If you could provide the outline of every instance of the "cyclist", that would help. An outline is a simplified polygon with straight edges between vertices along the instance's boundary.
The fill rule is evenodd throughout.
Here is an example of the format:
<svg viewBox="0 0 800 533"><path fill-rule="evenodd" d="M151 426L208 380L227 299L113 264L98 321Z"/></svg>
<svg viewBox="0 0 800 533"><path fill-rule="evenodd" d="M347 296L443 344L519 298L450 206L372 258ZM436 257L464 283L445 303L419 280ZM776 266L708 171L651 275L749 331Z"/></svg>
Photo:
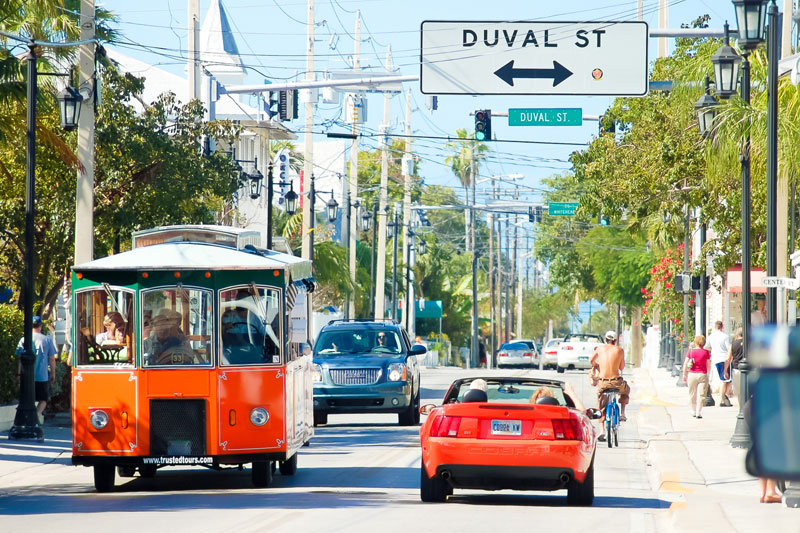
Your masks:
<svg viewBox="0 0 800 533"><path fill-rule="evenodd" d="M605 344L596 349L591 359L592 371L598 381L598 388L597 392L599 409L605 414L606 401L605 392L611 389L619 389L619 399L621 407L620 421L626 421L625 408L629 401L630 387L620 375L625 366L624 351L616 345L617 341L617 335L615 331L611 330L604 335Z"/></svg>

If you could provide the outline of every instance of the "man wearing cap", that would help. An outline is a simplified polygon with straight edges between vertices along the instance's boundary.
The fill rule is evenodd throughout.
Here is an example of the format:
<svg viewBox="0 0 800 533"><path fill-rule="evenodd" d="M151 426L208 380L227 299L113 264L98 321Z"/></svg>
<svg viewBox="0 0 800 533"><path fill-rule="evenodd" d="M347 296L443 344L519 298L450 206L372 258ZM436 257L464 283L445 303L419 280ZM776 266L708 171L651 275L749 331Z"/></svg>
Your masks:
<svg viewBox="0 0 800 533"><path fill-rule="evenodd" d="M37 404L37 412L39 423L43 423L43 413L49 399L49 383L55 382L56 372L56 365L55 358L57 351L51 338L41 333L42 325L42 320L40 316L34 316L32 322L33 331L32 340L32 346L35 354L34 375L35 389L34 393ZM15 353L18 357L24 353L24 335L18 345ZM18 380L21 380L22 362L18 360Z"/></svg>
<svg viewBox="0 0 800 533"><path fill-rule="evenodd" d="M151 322L153 333L143 342L143 350L145 366L160 365L193 364L197 362L196 354L191 347L186 336L180 330L181 313L165 308L152 318Z"/></svg>
<svg viewBox="0 0 800 533"><path fill-rule="evenodd" d="M625 366L624 351L617 344L617 335L615 331L611 330L604 335L605 344L598 347L592 356L591 363L594 374L598 381L598 403L600 410L604 412L606 400L605 392L612 389L618 389L621 408L620 421L626 421L625 408L629 401L630 387L620 375Z"/></svg>

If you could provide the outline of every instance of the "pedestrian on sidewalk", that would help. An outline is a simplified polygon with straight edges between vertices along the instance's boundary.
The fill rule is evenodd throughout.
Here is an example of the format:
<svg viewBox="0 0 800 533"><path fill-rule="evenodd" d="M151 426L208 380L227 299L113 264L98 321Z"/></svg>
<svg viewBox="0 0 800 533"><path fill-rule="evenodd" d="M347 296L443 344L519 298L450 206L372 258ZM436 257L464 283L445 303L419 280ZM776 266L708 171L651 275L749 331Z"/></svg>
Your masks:
<svg viewBox="0 0 800 533"><path fill-rule="evenodd" d="M684 361L682 370L683 380L687 383L688 387L691 415L696 418L702 418L701 413L704 401L705 394L698 394L699 385L703 384L708 388L708 381L709 361L712 355L708 350L704 348L706 339L704 335L697 335L694 340L694 348L688 351Z"/></svg>
<svg viewBox="0 0 800 533"><path fill-rule="evenodd" d="M739 327L736 332L735 338L732 343L726 363L726 375L732 382L734 393L741 405L743 399L740 397L741 383L740 385L741 374L738 369L738 365L743 356L743 328Z"/></svg>
<svg viewBox="0 0 800 533"><path fill-rule="evenodd" d="M725 375L725 367L731 345L729 335L723 331L723 325L722 321L715 321L714 330L709 337L708 342L710 349L712 364L716 367L717 373L721 382L719 407L732 406L732 404L726 395L731 392L731 379Z"/></svg>
<svg viewBox="0 0 800 533"><path fill-rule="evenodd" d="M49 384L55 382L56 372L55 357L57 353L55 345L50 337L42 334L42 318L37 315L32 318L32 347L35 356L34 367L34 397L37 404L37 416L39 424L44 424L43 414L49 399ZM24 354L24 335L19 342L15 355L20 356ZM21 381L22 363L21 358L18 362L17 378Z"/></svg>

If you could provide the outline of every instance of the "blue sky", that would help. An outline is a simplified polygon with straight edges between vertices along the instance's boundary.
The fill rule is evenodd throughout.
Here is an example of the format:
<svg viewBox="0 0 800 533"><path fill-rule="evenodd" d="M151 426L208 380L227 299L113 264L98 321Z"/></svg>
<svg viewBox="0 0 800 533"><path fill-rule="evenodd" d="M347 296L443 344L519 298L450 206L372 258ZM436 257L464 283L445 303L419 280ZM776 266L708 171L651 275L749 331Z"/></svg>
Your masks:
<svg viewBox="0 0 800 533"><path fill-rule="evenodd" d="M361 69L383 71L387 47L391 43L394 64L399 74L419 74L419 24L424 20L635 20L637 0L563 0L559 2L523 1L482 2L471 0L448 1L318 0L316 4L316 29L315 66L317 70L345 70L349 68L354 43L355 9L361 9L362 18ZM249 67L248 83L294 79L304 73L307 2L303 0L223 0L243 59ZM186 64L176 57L184 55L187 43L187 0L109 0L101 3L119 16L118 28L128 43L118 47L122 52L182 75ZM503 111L516 107L581 107L585 115L600 115L612 101L609 97L487 96L440 96L438 110L430 114L417 83L410 83L413 93L412 129L416 135L448 136L461 127L472 129L474 122L469 113L476 109ZM521 196L533 202L540 198L539 179L568 169L567 157L579 147L536 144L491 143L492 156L480 175L523 173ZM505 119L494 117L493 130L496 138L573 143L588 143L597 131L597 122L587 122L581 127L509 127ZM670 0L669 27L677 27L705 13L711 15L711 27L721 27L725 18L735 20L730 0ZM445 141L419 140L413 144L422 162L421 173L429 183L457 186L457 181L443 163ZM322 131L340 116L340 106L319 104L314 131ZM377 131L382 115L382 95L369 95L369 119L366 130ZM396 133L402 132L405 98L397 94L392 100L392 123ZM652 28L657 26L657 0L644 0L645 20ZM301 130L304 124L302 117L288 125L291 129ZM201 22L211 0L200 0ZM377 139L364 139L362 148L377 147ZM651 59L656 51L656 39L650 39ZM339 126L333 125L331 131L345 131Z"/></svg>

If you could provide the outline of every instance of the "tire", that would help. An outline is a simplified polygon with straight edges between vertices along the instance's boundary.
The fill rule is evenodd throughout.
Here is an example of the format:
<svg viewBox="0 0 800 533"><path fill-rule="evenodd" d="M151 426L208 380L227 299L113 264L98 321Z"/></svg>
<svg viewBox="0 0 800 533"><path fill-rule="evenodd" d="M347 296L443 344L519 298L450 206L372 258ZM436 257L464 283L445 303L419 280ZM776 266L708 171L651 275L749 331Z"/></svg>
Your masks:
<svg viewBox="0 0 800 533"><path fill-rule="evenodd" d="M328 423L328 414L326 413L320 413L314 412L314 419L313 424L314 426L325 425Z"/></svg>
<svg viewBox="0 0 800 533"><path fill-rule="evenodd" d="M619 446L619 439L618 437L619 433L619 429L617 428L615 428L613 432L614 442L614 446L617 447Z"/></svg>
<svg viewBox="0 0 800 533"><path fill-rule="evenodd" d="M93 468L94 480L94 484L97 492L103 493L112 491L114 489L115 481L115 467L112 465L95 465Z"/></svg>
<svg viewBox="0 0 800 533"><path fill-rule="evenodd" d="M141 465L139 469L140 476L144 478L154 478L156 474L157 468L155 465Z"/></svg>
<svg viewBox="0 0 800 533"><path fill-rule="evenodd" d="M613 448L612 434L612 430L611 423L607 421L606 422L606 441L609 448Z"/></svg>
<svg viewBox="0 0 800 533"><path fill-rule="evenodd" d="M585 506L592 506L594 495L594 461L593 459L587 471L585 479L583 483L572 481L567 488L568 491L567 500L568 505Z"/></svg>
<svg viewBox="0 0 800 533"><path fill-rule="evenodd" d="M420 497L423 502L435 502L440 503L445 502L448 494L448 484L443 480L437 476L432 479L428 477L427 473L425 469L424 463L421 463L420 492Z"/></svg>
<svg viewBox="0 0 800 533"><path fill-rule="evenodd" d="M282 475L291 476L295 474L297 470L297 452L291 458L285 461L280 462L279 466L279 470Z"/></svg>
<svg viewBox="0 0 800 533"><path fill-rule="evenodd" d="M557 366L556 371L557 369L557 373L563 373L565 372L565 368L560 366Z"/></svg>
<svg viewBox="0 0 800 533"><path fill-rule="evenodd" d="M272 466L270 461L253 461L251 471L252 482L255 487L262 488L268 487L272 482Z"/></svg>
<svg viewBox="0 0 800 533"><path fill-rule="evenodd" d="M411 401L409 406L402 412L398 414L398 423L402 426L414 426L419 424L420 417L419 410L419 393L417 393Z"/></svg>
<svg viewBox="0 0 800 533"><path fill-rule="evenodd" d="M136 466L117 466L117 475L122 478L129 478L134 477L136 470Z"/></svg>

